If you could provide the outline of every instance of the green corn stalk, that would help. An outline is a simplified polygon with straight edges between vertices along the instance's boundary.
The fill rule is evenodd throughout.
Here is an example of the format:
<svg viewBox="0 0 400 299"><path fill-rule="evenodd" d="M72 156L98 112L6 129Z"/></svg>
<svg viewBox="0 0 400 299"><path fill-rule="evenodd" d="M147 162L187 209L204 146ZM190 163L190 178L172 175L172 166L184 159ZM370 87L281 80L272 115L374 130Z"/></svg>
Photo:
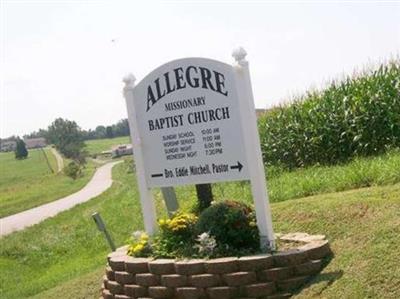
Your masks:
<svg viewBox="0 0 400 299"><path fill-rule="evenodd" d="M313 91L295 99L289 104L272 108L258 120L259 130L264 161L266 166L282 166L288 169L319 164L334 164L345 162L358 156L366 156L380 154L392 148L400 148L400 59L395 59L372 70L348 77L340 82L333 81L329 87L321 91Z"/></svg>

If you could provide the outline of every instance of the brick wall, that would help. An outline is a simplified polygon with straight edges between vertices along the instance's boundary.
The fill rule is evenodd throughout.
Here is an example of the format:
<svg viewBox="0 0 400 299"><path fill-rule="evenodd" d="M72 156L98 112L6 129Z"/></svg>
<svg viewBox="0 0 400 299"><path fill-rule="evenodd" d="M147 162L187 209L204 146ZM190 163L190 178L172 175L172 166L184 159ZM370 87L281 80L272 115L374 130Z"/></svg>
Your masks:
<svg viewBox="0 0 400 299"><path fill-rule="evenodd" d="M202 298L217 299L240 298L266 298L270 299L283 298L289 298L295 290L302 286L314 275L320 272L324 264L323 260L331 255L328 241L324 240L324 236L314 236L298 233L280 236L282 240L302 242L303 245L296 248L271 254L266 254L236 258L232 257L206 260L190 260L180 261L165 259L134 258L126 255L126 247L122 247L108 256L108 263L102 286L102 297L108 299L153 298L172 298L193 299Z"/></svg>

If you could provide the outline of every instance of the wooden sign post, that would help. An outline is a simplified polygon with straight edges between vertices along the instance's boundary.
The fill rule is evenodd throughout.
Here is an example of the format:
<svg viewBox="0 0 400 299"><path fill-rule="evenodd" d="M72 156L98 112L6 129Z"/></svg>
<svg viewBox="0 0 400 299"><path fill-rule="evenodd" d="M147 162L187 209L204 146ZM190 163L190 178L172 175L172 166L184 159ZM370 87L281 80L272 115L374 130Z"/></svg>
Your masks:
<svg viewBox="0 0 400 299"><path fill-rule="evenodd" d="M232 55L236 62L234 69L237 87L240 99L240 109L242 112L242 118L248 121L243 122L242 127L246 134L244 134L248 165L250 173L251 188L255 206L257 223L260 233L261 248L268 248L275 249L275 240L273 230L270 208L267 189L265 172L263 163L259 136L252 89L249 70L249 63L245 59L247 52L241 47L233 51Z"/></svg>
<svg viewBox="0 0 400 299"><path fill-rule="evenodd" d="M135 86L135 78L132 74L124 78L124 94L126 101L138 181L145 227L150 235L156 231L156 220L154 203L151 193L152 187L169 187L188 184L196 185L227 181L250 180L256 211L257 224L259 229L262 249L275 249L274 238L259 139L248 65L245 59L246 52L240 48L232 53L236 61L234 66L210 59L200 58L188 58L176 60L163 65L153 71Z"/></svg>
<svg viewBox="0 0 400 299"><path fill-rule="evenodd" d="M123 91L126 101L130 131L134 157L136 168L136 173L140 195L141 205L145 230L151 236L157 229L155 204L152 195L151 190L148 186L144 175L145 171L142 146L138 128L133 94L136 78L131 74L123 79L125 86Z"/></svg>

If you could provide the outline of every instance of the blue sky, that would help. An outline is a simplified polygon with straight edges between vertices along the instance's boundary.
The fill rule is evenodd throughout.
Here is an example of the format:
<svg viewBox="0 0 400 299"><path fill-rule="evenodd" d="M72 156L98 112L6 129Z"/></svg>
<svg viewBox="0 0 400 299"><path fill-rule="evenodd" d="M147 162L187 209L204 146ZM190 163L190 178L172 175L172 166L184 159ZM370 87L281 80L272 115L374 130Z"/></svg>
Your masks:
<svg viewBox="0 0 400 299"><path fill-rule="evenodd" d="M100 124L111 124L127 116L125 104L121 91L123 86L121 78L131 71L139 80L156 67L168 61L184 57L197 56L206 57L232 63L231 51L240 44L248 51L256 106L262 108L273 106L309 89L322 87L331 80L400 54L400 2L395 1L168 1L19 1L1 0L0 127L0 136L5 137L14 134L20 135L48 126L57 116L75 120L83 129L94 128Z"/></svg>

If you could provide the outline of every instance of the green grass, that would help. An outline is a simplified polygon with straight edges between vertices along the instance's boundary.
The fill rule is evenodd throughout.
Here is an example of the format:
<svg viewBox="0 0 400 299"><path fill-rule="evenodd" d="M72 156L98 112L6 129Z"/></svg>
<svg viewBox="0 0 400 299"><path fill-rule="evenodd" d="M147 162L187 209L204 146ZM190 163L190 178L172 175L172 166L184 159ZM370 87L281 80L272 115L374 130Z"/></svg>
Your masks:
<svg viewBox="0 0 400 299"><path fill-rule="evenodd" d="M63 298L98 298L105 259L108 249L104 239L97 230L90 216L95 211L100 212L118 245L122 245L132 231L143 228L136 182L133 174L127 173L127 166L122 164L116 166L113 171L115 181L112 187L99 197L58 215L24 231L15 233L2 239L0 263L1 277L1 293L4 298L22 298L34 295L38 298L59 298L61 293ZM290 232L301 231L318 234L325 233L331 242L335 257L325 269L299 294L299 298L309 298L315 296L330 298L398 298L400 294L400 270L398 256L398 245L400 241L400 183L382 187L373 187L339 193L332 193L271 204L275 232ZM214 186L214 194L217 200L224 198L237 198L247 186L241 186L221 189ZM183 187L178 189L180 204L186 208L193 206L195 198L195 191L193 187ZM159 192L155 191L158 214L165 214ZM249 202L249 198L245 193L241 200Z"/></svg>
<svg viewBox="0 0 400 299"><path fill-rule="evenodd" d="M122 136L124 137L119 137L108 139L100 139L84 141L86 145L85 150L87 150L90 155L97 154L101 153L102 151L111 150L111 146L122 144L126 144L130 143L130 137L128 136Z"/></svg>
<svg viewBox="0 0 400 299"><path fill-rule="evenodd" d="M341 191L365 187L392 184L400 182L400 150L393 151L379 156L364 158L357 158L346 164L338 165L329 167L323 166L317 166L297 169L291 172L285 172L271 166L268 184L269 189L270 201L275 202L324 193Z"/></svg>
<svg viewBox="0 0 400 299"><path fill-rule="evenodd" d="M341 191L358 188L372 186L392 184L400 182L400 150L392 150L384 154L377 156L355 158L350 162L328 167L320 165L302 168L296 168L292 171L288 171L280 167L274 166L268 166L266 172L269 178L268 183L270 202L277 202L289 199L297 198L324 193ZM252 197L247 183L241 182L235 183L215 184L214 188L219 189L222 194L230 189L240 191L241 196L248 200ZM102 139L89 141L92 148L92 152L99 152L112 145L128 142L127 137L120 137L112 139ZM177 188L183 197L185 195L185 188Z"/></svg>
<svg viewBox="0 0 400 299"><path fill-rule="evenodd" d="M10 215L63 197L77 191L86 185L94 172L95 168L94 164L90 162L88 163L83 176L74 181L70 178L61 173L52 173L48 167L42 151L38 150L30 150L28 158L21 160L16 160L13 153L0 153L0 217ZM54 156L49 149L46 149L46 154L49 159L51 167L55 172L57 171L57 164Z"/></svg>
<svg viewBox="0 0 400 299"><path fill-rule="evenodd" d="M0 292L6 298L16 298L27 297L49 288L54 287L61 282L74 278L97 269L100 265L104 265L105 257L108 250L103 238L98 231L90 215L95 211L100 212L114 236L117 244L123 244L135 226L141 228L142 222L138 201L138 192L132 174L127 176L124 165L117 165L114 170L116 180L111 188L97 198L58 215L23 231L14 233L1 239L1 256L0 261L1 277L0 287L4 288Z"/></svg>
<svg viewBox="0 0 400 299"><path fill-rule="evenodd" d="M270 202L276 202L325 193L341 191L365 187L392 184L400 182L400 150L392 151L377 157L358 158L346 164L327 167L328 166L317 166L305 168L299 168L289 172L277 167L267 167L266 173L269 178L267 182ZM213 184L213 190L227 196L229 194L235 198L241 198L245 201L251 201L251 191L247 182L236 182L234 183L225 183ZM191 195L187 194L188 187L178 187L177 189L181 196L185 198Z"/></svg>

